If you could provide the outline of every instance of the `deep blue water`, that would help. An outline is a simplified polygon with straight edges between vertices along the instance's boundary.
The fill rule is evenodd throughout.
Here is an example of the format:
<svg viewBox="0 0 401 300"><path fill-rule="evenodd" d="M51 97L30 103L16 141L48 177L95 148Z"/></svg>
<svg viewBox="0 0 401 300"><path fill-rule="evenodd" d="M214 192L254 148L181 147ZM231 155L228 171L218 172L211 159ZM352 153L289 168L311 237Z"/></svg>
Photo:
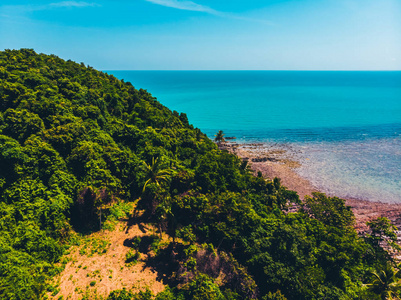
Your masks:
<svg viewBox="0 0 401 300"><path fill-rule="evenodd" d="M136 88L147 89L163 104L173 110L188 114L189 121L211 137L220 129L228 136L236 136L239 142L252 141L290 145L303 163L298 172L327 193L344 197L351 197L382 201L401 202L401 72L327 71L107 71L120 79L131 82Z"/></svg>

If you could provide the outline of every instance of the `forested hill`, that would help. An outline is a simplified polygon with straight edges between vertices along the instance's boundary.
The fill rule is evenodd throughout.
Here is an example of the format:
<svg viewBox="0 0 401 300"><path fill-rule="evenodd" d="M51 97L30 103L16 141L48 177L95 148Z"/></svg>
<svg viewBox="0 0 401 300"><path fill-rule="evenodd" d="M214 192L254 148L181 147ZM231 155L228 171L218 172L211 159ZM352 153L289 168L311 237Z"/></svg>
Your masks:
<svg viewBox="0 0 401 300"><path fill-rule="evenodd" d="M287 213L287 206L299 202L297 194L281 186L279 180L267 180L252 176L248 166L233 155L222 151L199 130L190 125L185 114L171 111L162 105L148 92L85 65L63 60L53 55L36 54L32 49L0 51L0 299L38 299L44 296L51 277L61 271L56 266L75 233L83 234L99 230L99 213L102 209L105 219L115 204L131 202L142 212L142 221L152 223L171 237L171 244L157 252L168 266L166 275L170 288L156 296L159 299L379 299L384 292L388 293L390 287L362 284L374 281L373 272L384 270L396 275L397 268L383 245L395 246L392 225L380 219L371 224L372 234L360 238L353 228L353 214L341 199L318 194L306 199L298 213ZM154 299L149 293L133 294L128 290L111 292L109 299ZM400 295L398 286L394 293Z"/></svg>

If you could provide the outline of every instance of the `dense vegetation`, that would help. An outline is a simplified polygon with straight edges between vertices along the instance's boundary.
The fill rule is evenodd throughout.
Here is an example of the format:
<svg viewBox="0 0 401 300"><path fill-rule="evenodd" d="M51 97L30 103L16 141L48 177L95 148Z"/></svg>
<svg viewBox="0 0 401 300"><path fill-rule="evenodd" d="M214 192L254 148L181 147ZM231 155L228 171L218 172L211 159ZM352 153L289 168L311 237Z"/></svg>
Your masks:
<svg viewBox="0 0 401 300"><path fill-rule="evenodd" d="M174 239L169 246L159 251L157 258L167 263L166 274L169 278L170 288L154 297L148 290L134 295L128 290L116 290L110 294L109 299L260 299L387 299L389 294L400 298L399 271L389 252L396 248L394 228L385 218L370 222L371 233L360 237L353 228L354 216L340 198L330 198L318 193L308 198L301 204L296 193L283 187L278 179L270 180L253 176L245 162L221 150L198 129L190 125L185 114L170 111L147 92L85 65L63 60L53 55L36 54L32 49L0 51L0 299L37 299L44 296L49 278L60 271L55 267L69 242L72 231L84 233L99 230L99 212L106 214L113 203L138 201L137 209L146 211L141 217L147 222L152 222ZM288 213L287 208L297 202L301 208L297 213Z"/></svg>

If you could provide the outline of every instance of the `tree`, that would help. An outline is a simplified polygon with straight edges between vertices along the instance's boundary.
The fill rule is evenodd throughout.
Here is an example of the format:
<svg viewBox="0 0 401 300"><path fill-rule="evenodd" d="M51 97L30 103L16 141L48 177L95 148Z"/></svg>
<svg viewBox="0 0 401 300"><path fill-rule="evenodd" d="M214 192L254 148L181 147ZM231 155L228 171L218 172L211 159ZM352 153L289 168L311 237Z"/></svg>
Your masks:
<svg viewBox="0 0 401 300"><path fill-rule="evenodd" d="M342 229L349 228L354 224L355 218L350 206L345 206L345 200L341 199L337 197L328 197L323 193L314 192L311 197L309 196L305 196L304 205L301 210L306 213L310 216L320 221L326 225L331 226L337 227Z"/></svg>
<svg viewBox="0 0 401 300"><path fill-rule="evenodd" d="M189 283L187 287L189 299L198 300L224 300L224 297L219 288L213 281L211 278L204 274L199 274L193 281Z"/></svg>
<svg viewBox="0 0 401 300"><path fill-rule="evenodd" d="M164 169L162 164L159 158L152 158L152 164L148 165L147 163L143 162L143 168L145 172L145 181L142 192L142 196L143 204L147 207L148 211L151 215L154 215L156 211L155 211L158 204L158 200L162 199L167 196L167 192L161 185L162 182L167 182L170 178L172 171L171 169Z"/></svg>
<svg viewBox="0 0 401 300"><path fill-rule="evenodd" d="M218 143L219 145L221 142L225 142L224 134L225 135L222 130L219 130L217 134L216 133L214 141Z"/></svg>
<svg viewBox="0 0 401 300"><path fill-rule="evenodd" d="M384 217L380 217L367 223L370 230L370 234L366 235L366 241L372 246L375 256L375 260L380 259L384 261L387 261L389 257L389 253L386 249L393 251L400 251L401 249L400 245L397 244L397 233L396 235L397 228L390 220Z"/></svg>
<svg viewBox="0 0 401 300"><path fill-rule="evenodd" d="M278 206L281 210L287 210L289 205L292 203L301 204L298 194L294 191L289 190L281 184L281 182L280 178L275 177L267 186L269 194L269 204L272 208L273 207L273 203Z"/></svg>
<svg viewBox="0 0 401 300"><path fill-rule="evenodd" d="M157 157L156 160L153 156L152 160L152 164L149 165L145 162L143 162L143 167L145 172L145 176L147 179L143 187L143 191L141 192L145 192L145 190L148 184L153 183L160 187L160 183L168 181L169 178L172 173L172 170L168 169L162 169L161 161Z"/></svg>
<svg viewBox="0 0 401 300"><path fill-rule="evenodd" d="M387 264L384 269L377 272L372 272L372 282L366 285L369 290L380 296L382 300L387 300L400 299L401 293L401 270L399 269L401 265L399 265L397 269L392 267L390 264Z"/></svg>
<svg viewBox="0 0 401 300"><path fill-rule="evenodd" d="M287 300L287 298L282 294L280 290L276 291L278 292L273 293L269 292L264 298L263 296L263 300Z"/></svg>

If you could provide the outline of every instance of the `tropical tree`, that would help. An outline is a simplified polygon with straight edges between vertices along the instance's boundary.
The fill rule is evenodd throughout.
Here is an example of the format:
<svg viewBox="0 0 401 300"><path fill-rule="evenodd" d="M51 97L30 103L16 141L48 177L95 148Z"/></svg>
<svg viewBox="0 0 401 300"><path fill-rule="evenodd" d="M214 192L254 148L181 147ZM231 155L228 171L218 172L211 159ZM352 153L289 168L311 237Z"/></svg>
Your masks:
<svg viewBox="0 0 401 300"><path fill-rule="evenodd" d="M156 160L153 156L152 161L150 165L145 162L143 162L143 168L145 172L145 178L147 178L143 187L143 191L141 192L145 192L146 187L151 183L155 183L159 187L161 182L166 182L169 180L171 173L172 175L172 170L170 169L165 169L161 168L163 167L161 162L157 156Z"/></svg>
<svg viewBox="0 0 401 300"><path fill-rule="evenodd" d="M383 217L380 217L367 223L370 230L370 234L366 236L367 240L375 249L377 251L382 249L382 246L386 246L386 248L390 248L394 251L400 251L401 249L400 245L397 242L397 233L398 228L387 218Z"/></svg>
<svg viewBox="0 0 401 300"><path fill-rule="evenodd" d="M162 161L157 158L152 157L152 164L148 164L145 162L143 162L143 168L145 175L145 181L142 192L142 203L148 208L148 212L152 215L154 215L157 207L160 200L167 196L167 192L161 185L161 183L169 181L172 174L172 170L164 168Z"/></svg>
<svg viewBox="0 0 401 300"><path fill-rule="evenodd" d="M219 130L217 134L216 133L214 141L218 143L219 145L221 142L225 142L224 134L225 135L222 130Z"/></svg>
<svg viewBox="0 0 401 300"><path fill-rule="evenodd" d="M367 284L368 290L369 290L380 296L381 300L391 300L400 299L401 293L401 269L400 271L401 263L398 268L394 268L388 263L385 268L377 272L372 272L372 282L369 284Z"/></svg>
<svg viewBox="0 0 401 300"><path fill-rule="evenodd" d="M291 205L291 203L301 204L298 194L294 191L288 190L285 186L281 185L281 181L280 178L275 177L268 185L268 189L270 194L269 198L270 198L269 205L273 207L273 203L277 204L280 209L283 210L287 210L289 205Z"/></svg>
<svg viewBox="0 0 401 300"><path fill-rule="evenodd" d="M311 217L317 219L323 223L328 226L332 226L343 229L351 228L355 221L355 217L352 211L350 206L345 206L345 200L341 199L337 197L327 197L324 193L314 192L313 191L312 196L305 196L303 208L302 206L301 211L307 214Z"/></svg>

